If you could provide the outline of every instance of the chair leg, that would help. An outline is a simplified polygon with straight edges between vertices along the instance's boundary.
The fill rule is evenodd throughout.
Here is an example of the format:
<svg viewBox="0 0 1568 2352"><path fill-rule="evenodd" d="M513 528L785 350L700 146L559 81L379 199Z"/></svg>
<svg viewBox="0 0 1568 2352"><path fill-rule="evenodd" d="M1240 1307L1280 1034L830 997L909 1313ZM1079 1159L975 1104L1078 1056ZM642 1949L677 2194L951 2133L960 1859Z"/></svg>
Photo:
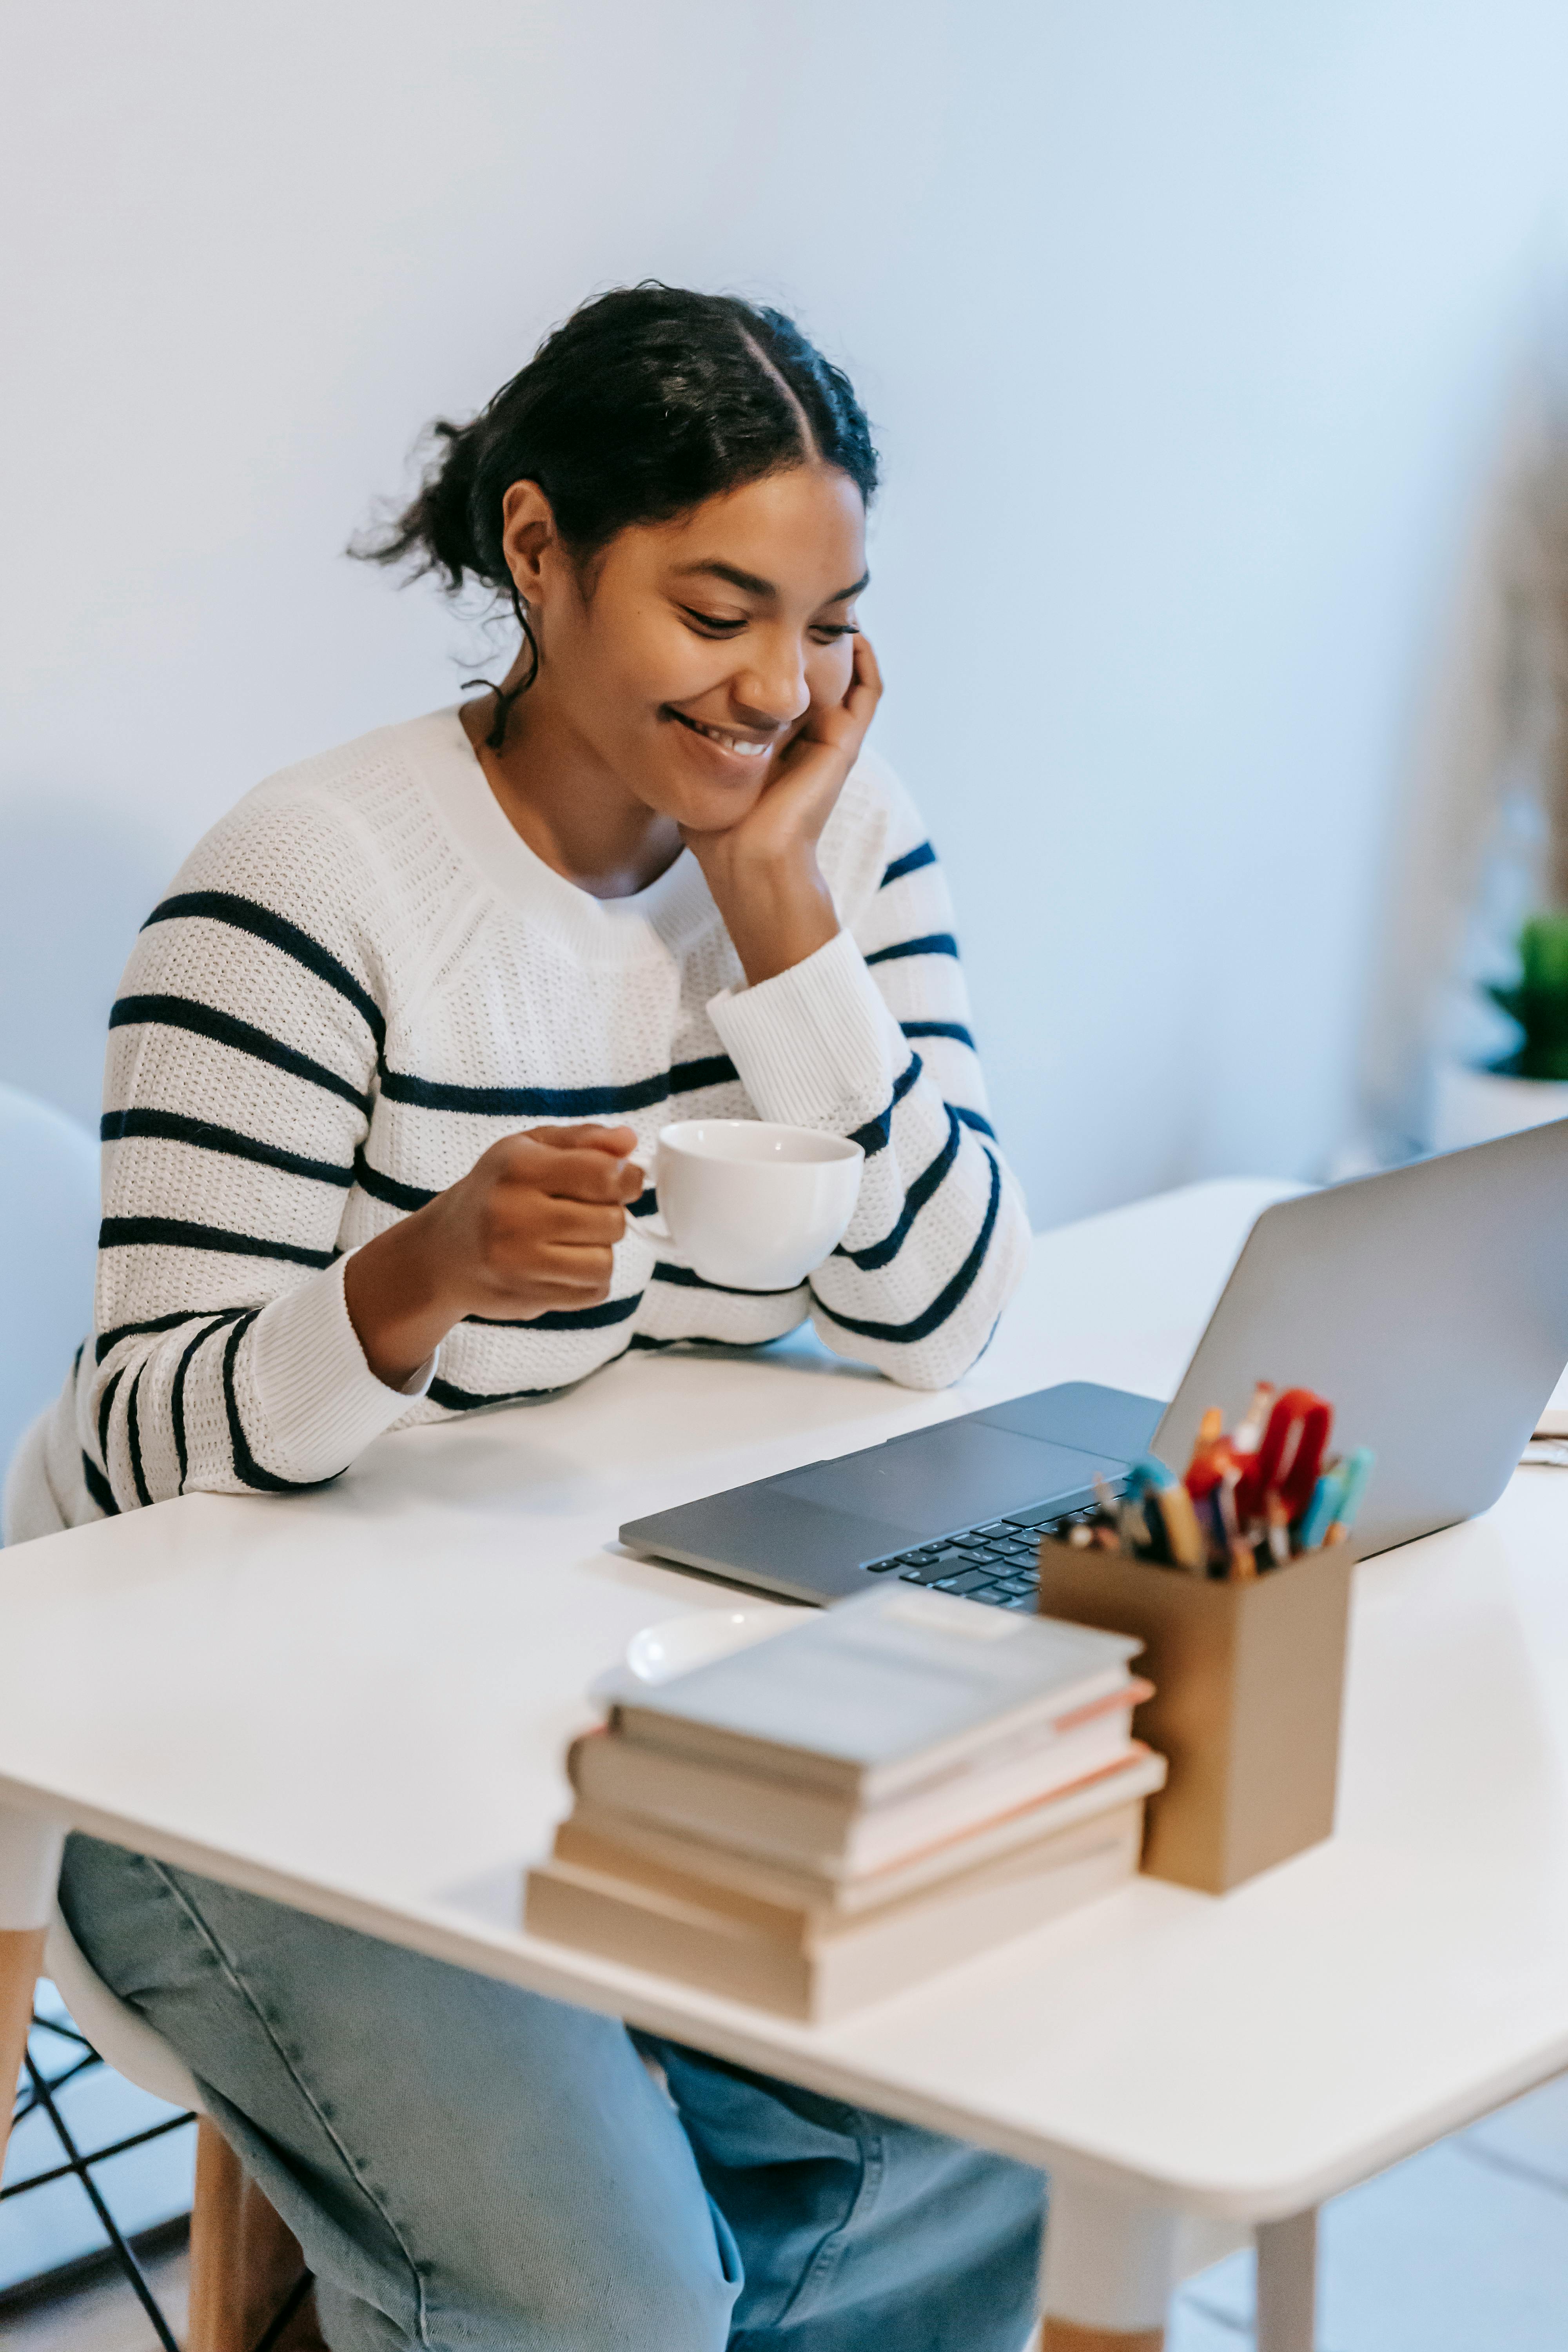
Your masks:
<svg viewBox="0 0 1568 2352"><path fill-rule="evenodd" d="M217 2127L204 2115L198 2124L195 2192L191 2230L188 2352L245 2352L243 2276L244 2235L243 2218L245 2179L239 2161Z"/></svg>
<svg viewBox="0 0 1568 2352"><path fill-rule="evenodd" d="M1084 2326L1058 2318L1047 2317L1044 2323L1040 2352L1161 2352L1164 2343L1164 2330L1111 2331Z"/></svg>
<svg viewBox="0 0 1568 2352"><path fill-rule="evenodd" d="M261 2342L298 2284L306 2268L300 2246L255 2181L249 2179L219 2128L204 2116L198 2126L195 2191L192 2216L190 2297L187 2352L247 2352ZM269 2352L327 2352L316 2319L313 2294L309 2294L270 2344Z"/></svg>
<svg viewBox="0 0 1568 2352"><path fill-rule="evenodd" d="M1177 2273L1179 2215L1064 2175L1053 2178L1046 2235L1041 2352L1163 2352L1166 2310Z"/></svg>
<svg viewBox="0 0 1568 2352"><path fill-rule="evenodd" d="M3 2167L16 2089L26 2053L37 1979L41 1972L47 1929L42 1928L0 1929L0 2163Z"/></svg>
<svg viewBox="0 0 1568 2352"><path fill-rule="evenodd" d="M298 2288L307 2267L300 2245L256 2182L247 2177L243 2210L245 2338L247 2348L260 2345L269 2327ZM314 2294L311 2289L273 2340L268 2352L328 2352L317 2324Z"/></svg>

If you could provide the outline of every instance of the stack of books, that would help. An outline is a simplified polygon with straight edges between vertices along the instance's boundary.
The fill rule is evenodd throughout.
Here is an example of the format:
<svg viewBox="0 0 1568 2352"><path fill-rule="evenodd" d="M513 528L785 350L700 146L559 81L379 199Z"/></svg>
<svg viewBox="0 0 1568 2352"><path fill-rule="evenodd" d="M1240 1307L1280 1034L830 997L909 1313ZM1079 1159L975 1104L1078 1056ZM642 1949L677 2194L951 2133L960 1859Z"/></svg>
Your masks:
<svg viewBox="0 0 1568 2352"><path fill-rule="evenodd" d="M805 2020L825 2022L1105 1893L1137 1871L1145 1797L1163 1785L1164 1761L1131 1737L1131 1711L1152 1693L1129 1668L1139 1642L1068 1623L996 1611L922 1588L903 1586L862 1596L660 1685L620 1685L608 1724L575 1740L567 1761L576 1805L557 1831L552 1859L529 1874L525 1920L532 1932Z"/></svg>

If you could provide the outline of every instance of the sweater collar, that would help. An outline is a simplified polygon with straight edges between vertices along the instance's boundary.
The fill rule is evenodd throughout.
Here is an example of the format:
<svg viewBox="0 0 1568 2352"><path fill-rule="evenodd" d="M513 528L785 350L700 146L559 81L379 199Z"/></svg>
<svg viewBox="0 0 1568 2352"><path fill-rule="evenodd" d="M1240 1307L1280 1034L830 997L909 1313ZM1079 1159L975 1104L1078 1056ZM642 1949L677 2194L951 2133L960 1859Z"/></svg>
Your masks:
<svg viewBox="0 0 1568 2352"><path fill-rule="evenodd" d="M648 952L650 931L668 949L677 949L719 919L699 864L688 848L647 887L631 896L601 900L570 882L537 856L502 812L466 732L456 705L389 730L400 737L456 842L494 897L554 934L583 961L621 961Z"/></svg>

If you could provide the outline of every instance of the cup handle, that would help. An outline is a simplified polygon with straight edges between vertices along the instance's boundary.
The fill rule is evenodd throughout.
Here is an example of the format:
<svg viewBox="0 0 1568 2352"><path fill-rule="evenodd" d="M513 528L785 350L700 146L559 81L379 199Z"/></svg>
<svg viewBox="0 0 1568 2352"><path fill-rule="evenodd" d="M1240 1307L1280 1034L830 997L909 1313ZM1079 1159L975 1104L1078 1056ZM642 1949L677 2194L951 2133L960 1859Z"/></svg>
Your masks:
<svg viewBox="0 0 1568 2352"><path fill-rule="evenodd" d="M643 1236L661 1245L661 1254L676 1263L685 1265L690 1263L675 1240L662 1216L657 1213L652 1215L635 1220L633 1229Z"/></svg>

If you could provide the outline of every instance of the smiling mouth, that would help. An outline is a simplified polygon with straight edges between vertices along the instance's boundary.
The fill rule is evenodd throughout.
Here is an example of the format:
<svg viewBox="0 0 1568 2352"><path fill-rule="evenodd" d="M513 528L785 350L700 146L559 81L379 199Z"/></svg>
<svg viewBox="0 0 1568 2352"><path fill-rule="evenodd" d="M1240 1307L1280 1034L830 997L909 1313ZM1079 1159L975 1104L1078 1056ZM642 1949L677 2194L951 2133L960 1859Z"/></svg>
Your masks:
<svg viewBox="0 0 1568 2352"><path fill-rule="evenodd" d="M666 705L665 714L696 734L712 741L723 750L749 758L763 759L775 747L776 736L760 740L697 721L671 706Z"/></svg>

